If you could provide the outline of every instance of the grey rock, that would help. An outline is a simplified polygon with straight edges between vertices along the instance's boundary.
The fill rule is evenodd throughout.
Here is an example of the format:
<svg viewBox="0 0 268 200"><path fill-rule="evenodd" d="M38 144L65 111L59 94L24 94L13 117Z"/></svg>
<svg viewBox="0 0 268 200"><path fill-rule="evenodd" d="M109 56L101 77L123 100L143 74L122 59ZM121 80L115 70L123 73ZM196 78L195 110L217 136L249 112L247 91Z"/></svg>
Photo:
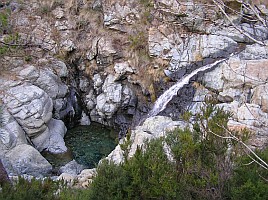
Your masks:
<svg viewBox="0 0 268 200"><path fill-rule="evenodd" d="M90 125L91 122L90 121L89 115L88 117L86 114L87 113L82 112L82 116L80 120L80 125Z"/></svg>
<svg viewBox="0 0 268 200"><path fill-rule="evenodd" d="M35 85L36 85L42 89L53 99L61 98L65 97L68 91L68 87L64 84L62 82L59 77L54 74L51 70L47 69L43 70L40 70L40 75L38 79L36 80Z"/></svg>
<svg viewBox="0 0 268 200"><path fill-rule="evenodd" d="M240 58L246 60L255 60L264 59L268 59L268 45L265 46L257 44L253 44L251 45L247 45L245 49L245 50L240 53ZM264 41L265 44L268 44L268 41Z"/></svg>
<svg viewBox="0 0 268 200"><path fill-rule="evenodd" d="M26 174L35 176L46 175L52 170L52 167L50 163L43 157L41 155L36 149L29 145L25 144L22 144L17 146L10 151L6 154L6 157L10 162L17 175L19 175Z"/></svg>
<svg viewBox="0 0 268 200"><path fill-rule="evenodd" d="M191 36L187 38L185 42L180 45L176 51L174 51L171 59L170 64L169 70L174 71L185 67L190 64L194 62L202 61L205 58L218 58L225 57L229 55L229 53L233 51L237 44L235 41L229 38L224 36L210 35L200 35L196 36Z"/></svg>
<svg viewBox="0 0 268 200"><path fill-rule="evenodd" d="M102 85L103 83L103 82L100 75L99 74L95 74L93 77L94 87L94 89L96 89Z"/></svg>
<svg viewBox="0 0 268 200"><path fill-rule="evenodd" d="M76 49L77 48L72 40L68 39L67 39L63 41L60 45L63 49L64 50L68 52L70 52Z"/></svg>
<svg viewBox="0 0 268 200"><path fill-rule="evenodd" d="M64 17L64 12L63 8L59 7L58 7L52 11L52 13L55 17L56 19L60 19Z"/></svg>
<svg viewBox="0 0 268 200"><path fill-rule="evenodd" d="M104 1L102 2L104 18L104 25L106 26L110 26L115 24L122 23L133 24L138 17L139 19L139 12L136 6L135 5L136 1L134 0L127 0L129 1L124 1L124 4L121 3L123 2L114 2Z"/></svg>
<svg viewBox="0 0 268 200"><path fill-rule="evenodd" d="M236 26L239 28L239 29L253 37L255 39L259 41L263 41L268 39L268 29L260 25L256 25L252 26L249 24L244 23ZM233 27L228 27L222 29L222 28L215 33L216 34L221 36L228 37L232 39L237 42L249 43L253 43L254 42L250 39L244 34L243 34Z"/></svg>
<svg viewBox="0 0 268 200"><path fill-rule="evenodd" d="M0 144L2 153L7 151L13 148L17 145L23 144L27 144L27 141L25 133L21 127L16 121L12 115L5 109L2 109L1 112L1 119L2 123L0 129L0 139L2 143Z"/></svg>
<svg viewBox="0 0 268 200"><path fill-rule="evenodd" d="M56 72L57 75L62 78L66 78L68 75L69 74L68 69L65 63L61 61L57 60L53 60L51 66Z"/></svg>
<svg viewBox="0 0 268 200"><path fill-rule="evenodd" d="M262 111L268 113L268 94L267 96L268 90L268 85L266 82L266 84L258 86L253 89L251 103L256 104L261 106Z"/></svg>
<svg viewBox="0 0 268 200"><path fill-rule="evenodd" d="M114 46L112 42L111 38L103 37L98 40L98 45L97 60L96 60L99 65L105 66L112 63L114 59L114 58L117 54L117 51Z"/></svg>
<svg viewBox="0 0 268 200"><path fill-rule="evenodd" d="M65 134L67 131L67 129L64 124L61 120L51 119L47 125L47 129L40 135L39 136L32 139L32 141L35 146L37 150L41 151L45 150L51 153L56 154L64 153L67 151L67 147L65 145L64 139L63 139Z"/></svg>
<svg viewBox="0 0 268 200"><path fill-rule="evenodd" d="M219 101L222 103L229 103L233 101L233 98L229 96L226 96L218 95L217 100L218 98L218 102Z"/></svg>
<svg viewBox="0 0 268 200"><path fill-rule="evenodd" d="M80 77L79 82L79 87L82 92L89 92L87 91L91 88L89 88L90 84L87 78L85 77Z"/></svg>
<svg viewBox="0 0 268 200"><path fill-rule="evenodd" d="M154 27L150 28L148 34L148 40L149 52L150 56L155 56L160 57L166 59L170 58L178 47L183 41L174 31L175 30L169 30L168 27L169 26L161 25L157 27L158 28Z"/></svg>
<svg viewBox="0 0 268 200"><path fill-rule="evenodd" d="M21 71L20 69L19 75L22 79L23 80L30 80L30 82L34 83L37 79L39 76L39 72L35 66L31 65L26 65L26 67L25 65Z"/></svg>
<svg viewBox="0 0 268 200"><path fill-rule="evenodd" d="M172 119L168 117L160 116L155 116L157 117L147 118L146 120L142 126L138 126L133 130L132 130L130 139L132 142L129 152L129 157L132 157L135 153L138 145L140 147L143 145L146 140L150 140L154 138L158 138L164 136L169 132L173 130L178 127L182 128L186 128L186 123L185 123L181 121L172 121ZM119 145L117 145L115 149L105 158L114 162L118 164L124 161L123 152L120 146L120 144L124 142L125 141L121 140Z"/></svg>
<svg viewBox="0 0 268 200"><path fill-rule="evenodd" d="M3 100L8 110L13 116L23 129L29 137L35 137L43 133L47 127L46 128L46 123L48 123L52 117L52 111L53 107L51 98L44 91L37 87L33 85L28 84L25 84L10 88L8 91L7 91Z"/></svg>
<svg viewBox="0 0 268 200"><path fill-rule="evenodd" d="M64 166L59 169L60 174L61 173L65 173L73 175L77 175L81 173L81 171L85 168L84 166L79 164L74 160L71 161Z"/></svg>

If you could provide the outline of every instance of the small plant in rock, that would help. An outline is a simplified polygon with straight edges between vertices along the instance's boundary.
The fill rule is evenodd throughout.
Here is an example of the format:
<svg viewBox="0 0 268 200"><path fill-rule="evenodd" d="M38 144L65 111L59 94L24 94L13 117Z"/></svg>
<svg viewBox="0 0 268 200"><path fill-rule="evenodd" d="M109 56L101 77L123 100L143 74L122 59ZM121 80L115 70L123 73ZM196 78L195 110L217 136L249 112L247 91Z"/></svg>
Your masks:
<svg viewBox="0 0 268 200"><path fill-rule="evenodd" d="M11 10L9 8L5 8L7 9L0 10L0 34L5 34L10 33L11 29L10 20Z"/></svg>
<svg viewBox="0 0 268 200"><path fill-rule="evenodd" d="M146 45L147 47L147 37L145 33L143 32L138 32L138 33L134 35L130 35L129 38L130 44L130 48L137 51L140 51L147 48Z"/></svg>
<svg viewBox="0 0 268 200"><path fill-rule="evenodd" d="M51 7L47 4L45 4L41 6L39 10L40 14L43 15L47 15L52 11Z"/></svg>
<svg viewBox="0 0 268 200"><path fill-rule="evenodd" d="M139 0L139 3L143 6L145 7L143 8L150 9L154 6L154 5L152 0Z"/></svg>

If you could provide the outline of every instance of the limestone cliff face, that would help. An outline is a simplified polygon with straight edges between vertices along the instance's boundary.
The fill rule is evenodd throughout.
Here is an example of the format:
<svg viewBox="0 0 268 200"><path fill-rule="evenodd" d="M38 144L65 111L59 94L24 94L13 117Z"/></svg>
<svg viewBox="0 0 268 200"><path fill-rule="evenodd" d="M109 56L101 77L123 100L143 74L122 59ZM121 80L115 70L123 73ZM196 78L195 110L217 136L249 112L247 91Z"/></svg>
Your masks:
<svg viewBox="0 0 268 200"><path fill-rule="evenodd" d="M193 87L191 84L181 90L161 115L167 115L177 119L186 108L196 112L206 96L213 96L218 99L219 105L235 113L229 125L236 129L246 127L257 133L252 140L252 146L262 147L268 144L267 125L268 101L266 93L267 87L268 39L267 16L268 11L264 1L257 5L260 17L239 4L232 8L236 14L225 8L226 17L219 6L210 2L187 0L180 1L172 0L122 0L118 1L114 0L48 0L42 1L32 0L24 2L14 0L0 4L0 14L7 19L0 30L1 70L0 75L0 97L3 103L2 108L6 120L1 128L0 148L4 150L0 155L8 165L16 168L13 172L18 174L32 172L17 167L11 156L21 146L29 148L27 152L38 150L34 153L24 153L29 158L33 155L42 158L38 151L47 150L53 153L66 152L63 138L67 127L77 124L80 120L82 124L90 123L88 119L110 126L120 126L122 136L129 127L134 128L146 115L156 98L167 88L182 77L197 68L221 58L230 58L210 72L194 79L203 87ZM50 170L50 165L43 160L41 174ZM29 144L33 145L35 149L30 148Z"/></svg>

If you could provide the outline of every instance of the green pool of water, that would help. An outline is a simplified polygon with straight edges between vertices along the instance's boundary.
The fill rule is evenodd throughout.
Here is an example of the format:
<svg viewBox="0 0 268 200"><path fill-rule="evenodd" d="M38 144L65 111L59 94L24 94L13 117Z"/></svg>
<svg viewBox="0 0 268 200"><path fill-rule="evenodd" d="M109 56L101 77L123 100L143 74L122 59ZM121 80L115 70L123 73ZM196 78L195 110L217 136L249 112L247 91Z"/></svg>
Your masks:
<svg viewBox="0 0 268 200"><path fill-rule="evenodd" d="M89 126L79 126L72 129L68 130L65 136L65 143L68 148L72 153L74 158L78 163L90 168L94 167L98 164L99 160L106 156L114 149L117 144L116 142L117 134L115 131L104 127L101 124L93 123Z"/></svg>

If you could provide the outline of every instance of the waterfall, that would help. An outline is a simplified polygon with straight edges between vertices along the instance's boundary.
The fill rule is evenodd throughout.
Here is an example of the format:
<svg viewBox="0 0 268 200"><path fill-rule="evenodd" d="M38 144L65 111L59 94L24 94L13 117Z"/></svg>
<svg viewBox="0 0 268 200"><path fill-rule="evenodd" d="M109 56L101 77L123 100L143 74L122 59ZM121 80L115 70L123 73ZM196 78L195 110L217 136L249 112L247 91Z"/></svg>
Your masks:
<svg viewBox="0 0 268 200"><path fill-rule="evenodd" d="M210 69L220 63L228 59L225 58L217 61L211 64L209 64L195 70L189 74L180 79L176 84L171 87L160 96L156 101L152 110L149 112L147 117L151 117L155 116L166 108L166 106L169 102L177 93L184 85L188 84L190 79L199 72L202 72L206 70Z"/></svg>

